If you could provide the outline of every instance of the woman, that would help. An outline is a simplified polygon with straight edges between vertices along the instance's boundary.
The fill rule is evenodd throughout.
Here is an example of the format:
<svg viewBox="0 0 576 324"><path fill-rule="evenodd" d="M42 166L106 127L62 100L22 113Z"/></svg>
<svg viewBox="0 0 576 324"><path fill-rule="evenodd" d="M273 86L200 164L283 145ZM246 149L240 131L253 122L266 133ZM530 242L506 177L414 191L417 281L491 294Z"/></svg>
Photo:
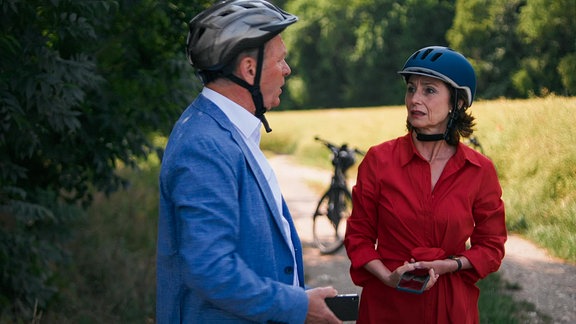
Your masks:
<svg viewBox="0 0 576 324"><path fill-rule="evenodd" d="M407 135L373 147L369 150L359 168L357 183L353 190L353 212L348 221L345 244L351 263L351 275L355 284L363 287L358 323L479 323L477 300L480 292L474 283L498 269L504 256L504 244L507 238L504 207L501 197L502 193L494 166L489 159L460 142L460 137L471 136L474 118L466 111L473 101L476 85L474 70L464 56L448 48L434 46L420 49L408 59L400 73L406 81ZM411 293L397 287L402 275L420 271L429 277L422 293Z"/></svg>

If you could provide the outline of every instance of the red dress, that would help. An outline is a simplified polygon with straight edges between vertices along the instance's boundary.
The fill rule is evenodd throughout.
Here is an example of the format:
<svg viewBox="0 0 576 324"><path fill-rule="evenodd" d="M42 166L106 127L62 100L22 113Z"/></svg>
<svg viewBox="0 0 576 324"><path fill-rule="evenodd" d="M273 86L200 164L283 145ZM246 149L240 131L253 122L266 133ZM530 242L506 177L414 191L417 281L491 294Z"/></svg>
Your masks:
<svg viewBox="0 0 576 324"><path fill-rule="evenodd" d="M447 163L432 191L430 165L415 149L411 135L407 135L381 144L371 148L359 167L357 182L353 190L353 211L348 221L345 242L346 249L351 262L351 276L354 283L363 287L358 323L479 323L478 302L479 291L475 284L480 279L498 270L504 255L504 246L507 236L504 207L501 197L502 193L494 166L489 159L463 144L459 144L455 153ZM391 272L411 258L421 261L444 259L451 255L466 256L474 268L440 276L434 287L420 295L399 291L385 285L362 267L371 260L380 259Z"/></svg>

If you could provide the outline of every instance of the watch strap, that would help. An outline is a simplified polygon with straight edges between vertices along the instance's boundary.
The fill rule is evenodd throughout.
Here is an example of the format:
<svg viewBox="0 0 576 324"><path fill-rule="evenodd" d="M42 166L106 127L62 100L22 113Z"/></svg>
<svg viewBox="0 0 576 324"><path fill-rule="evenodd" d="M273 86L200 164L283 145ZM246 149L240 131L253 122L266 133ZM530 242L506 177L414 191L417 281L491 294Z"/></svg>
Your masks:
<svg viewBox="0 0 576 324"><path fill-rule="evenodd" d="M452 255L448 257L448 258L453 260L457 262L457 269L453 272L457 272L461 270L462 266L462 262L459 257Z"/></svg>

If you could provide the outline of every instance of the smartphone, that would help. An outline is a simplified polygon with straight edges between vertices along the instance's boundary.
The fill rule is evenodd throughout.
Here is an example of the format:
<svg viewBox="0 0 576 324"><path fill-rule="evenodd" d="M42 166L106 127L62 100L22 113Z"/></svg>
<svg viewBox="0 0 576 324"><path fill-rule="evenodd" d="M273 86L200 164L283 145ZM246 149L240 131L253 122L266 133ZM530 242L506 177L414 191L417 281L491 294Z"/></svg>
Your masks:
<svg viewBox="0 0 576 324"><path fill-rule="evenodd" d="M400 280L397 285L397 289L403 291L412 293L419 294L423 293L430 278L430 274L418 274L411 272L407 272L402 275Z"/></svg>
<svg viewBox="0 0 576 324"><path fill-rule="evenodd" d="M338 318L343 321L353 321L357 320L358 314L359 300L359 296L356 294L342 294L334 297L330 297L325 299L327 305Z"/></svg>

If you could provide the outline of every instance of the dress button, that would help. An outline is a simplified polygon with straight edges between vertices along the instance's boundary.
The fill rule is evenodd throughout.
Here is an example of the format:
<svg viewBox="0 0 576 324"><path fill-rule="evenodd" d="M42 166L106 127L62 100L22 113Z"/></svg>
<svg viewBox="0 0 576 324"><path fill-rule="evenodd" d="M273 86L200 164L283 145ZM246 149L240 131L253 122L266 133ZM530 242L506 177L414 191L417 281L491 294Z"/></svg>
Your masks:
<svg viewBox="0 0 576 324"><path fill-rule="evenodd" d="M284 272L285 274L289 274L289 275L294 273L294 268L290 266L288 266L284 268Z"/></svg>

